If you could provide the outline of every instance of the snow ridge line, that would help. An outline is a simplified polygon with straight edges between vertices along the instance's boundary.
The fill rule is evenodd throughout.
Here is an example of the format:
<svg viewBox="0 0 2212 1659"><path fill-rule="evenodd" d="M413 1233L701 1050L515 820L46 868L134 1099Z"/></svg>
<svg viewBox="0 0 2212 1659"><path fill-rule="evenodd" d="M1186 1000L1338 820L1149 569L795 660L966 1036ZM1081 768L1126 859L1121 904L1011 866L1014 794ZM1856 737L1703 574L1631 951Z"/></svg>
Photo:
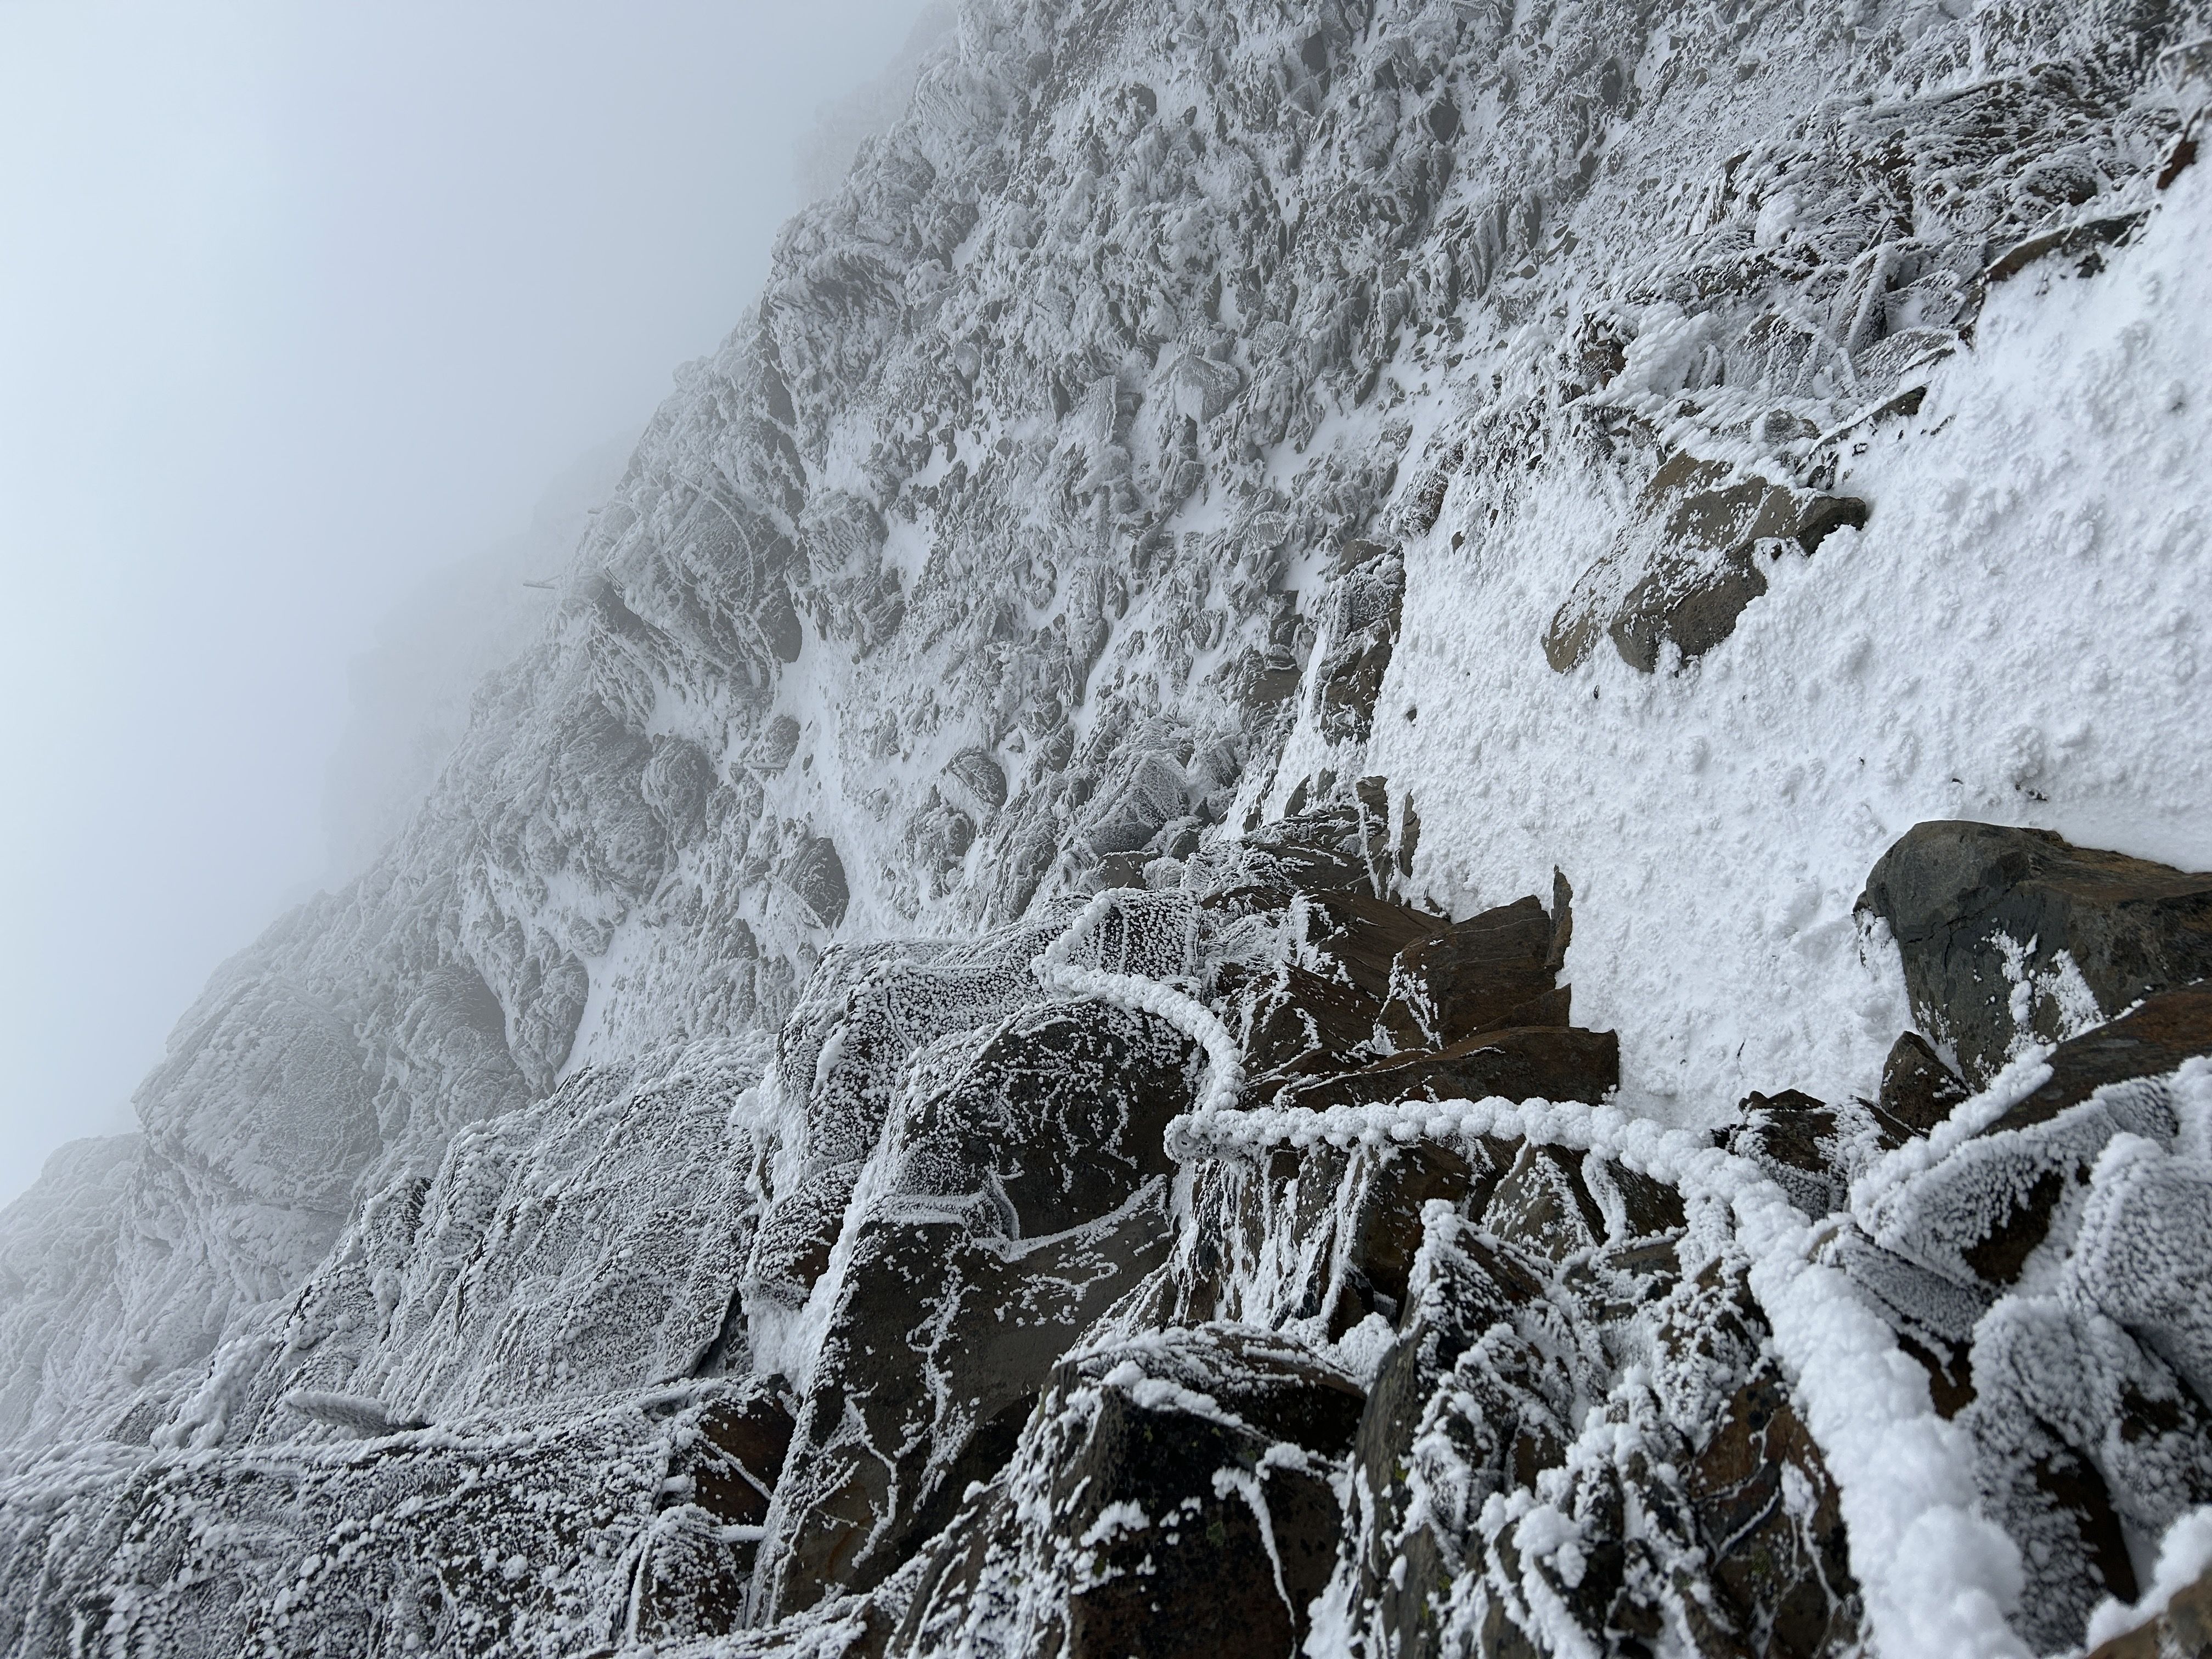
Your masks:
<svg viewBox="0 0 2212 1659"><path fill-rule="evenodd" d="M1891 1659L2031 1659L2007 1619L2024 1583L2020 1551L2010 1537L1978 1511L1972 1452L1963 1431L1936 1414L1921 1367L1898 1349L1893 1331L1858 1300L1842 1272L1814 1258L1827 1225L1809 1223L1759 1167L1694 1135L1603 1105L1492 1098L1385 1106L1237 1109L1243 1079L1241 1051L1221 1019L1194 998L1163 982L1078 964L1070 960L1118 906L1121 891L1102 891L1031 965L1042 984L1055 994L1102 1000L1162 1017L1200 1043L1209 1057L1209 1076L1195 1109L1169 1124L1166 1150L1180 1162L1275 1147L1506 1138L1612 1157L1695 1198L1728 1206L1782 1361L1836 1483L1876 1653Z"/></svg>

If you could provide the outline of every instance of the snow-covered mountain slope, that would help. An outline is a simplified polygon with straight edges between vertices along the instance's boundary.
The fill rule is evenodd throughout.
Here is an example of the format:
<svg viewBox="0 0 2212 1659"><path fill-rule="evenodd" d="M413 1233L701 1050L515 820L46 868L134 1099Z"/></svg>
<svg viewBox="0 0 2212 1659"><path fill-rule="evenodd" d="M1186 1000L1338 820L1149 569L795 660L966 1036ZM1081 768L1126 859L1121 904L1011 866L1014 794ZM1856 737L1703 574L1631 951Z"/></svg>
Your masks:
<svg viewBox="0 0 2212 1659"><path fill-rule="evenodd" d="M2212 21L2186 4L1851 0L1812 4L969 3L908 114L783 234L767 292L717 355L686 367L574 556L544 637L487 681L429 798L366 874L294 912L218 973L138 1096L139 1136L69 1148L0 1223L1 1638L19 1651L546 1651L702 1638L747 1651L1009 1651L1166 1641L1147 1607L1214 1607L1176 1638L1349 1651L2016 1652L2079 1642L2100 1596L2132 1594L2175 1516L2209 1499L2197 1334L2162 1219L2203 1201L2195 870L2212 866L2200 639L2212 586L2201 489L2212 453L2212 175L2193 164ZM2027 840L1960 877L1906 831L1948 819L2039 828L2135 859L2069 876ZM445 1496L528 1465L544 1530L519 1541ZM1202 1479L1186 1491L1127 1449L1156 1431ZM1177 1514L1214 1553L1153 1559ZM738 1474L686 1473L702 1437Z"/></svg>

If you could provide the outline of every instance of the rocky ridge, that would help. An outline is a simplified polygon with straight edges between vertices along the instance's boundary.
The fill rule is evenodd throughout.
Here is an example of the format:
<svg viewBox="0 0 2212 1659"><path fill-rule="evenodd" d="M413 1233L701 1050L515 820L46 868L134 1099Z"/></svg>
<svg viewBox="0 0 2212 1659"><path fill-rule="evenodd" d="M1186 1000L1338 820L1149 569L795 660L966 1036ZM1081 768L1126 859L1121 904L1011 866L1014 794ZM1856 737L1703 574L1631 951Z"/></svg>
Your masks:
<svg viewBox="0 0 2212 1659"><path fill-rule="evenodd" d="M2135 1562L2212 1497L2212 1342L2203 1310L2212 1190L2212 979L2192 922L2212 880L1984 824L1923 825L1879 862L1864 902L1902 938L1909 975L1993 943L2054 870L2098 872L2044 945L2056 972L2123 933L2145 948L2056 1045L2012 1029L2007 1064L1973 1094L1923 1036L1902 1035L1875 1099L1754 1096L1710 1137L1669 1129L1601 1102L1618 1065L1611 1035L1574 1028L1556 969L1572 923L1568 889L1455 922L1404 902L1379 821L1349 806L1308 812L1194 855L1177 888L1125 890L966 945L879 944L832 951L776 1041L647 1080L586 1071L544 1104L459 1135L436 1176L387 1192L257 1342L237 1341L151 1446L50 1462L9 1483L6 1611L15 1651L64 1650L63 1632L99 1626L129 1650L611 1652L708 1639L714 1652L1656 1652L2057 1651L2142 1588ZM1924 1002L1923 1019L1964 1054L2019 1019L2020 999ZM1955 919L1941 939L1910 928L1904 902ZM1898 1571L1906 1538L1938 1571Z"/></svg>
<svg viewBox="0 0 2212 1659"><path fill-rule="evenodd" d="M836 197L793 222L762 303L714 357L688 367L579 552L544 641L489 682L432 799L368 875L297 911L219 973L139 1097L142 1136L70 1150L0 1224L0 1427L9 1461L0 1637L14 1651L586 1651L703 1641L732 1651L1118 1650L1139 1639L1258 1651L2007 1652L2070 1646L2205 1492L2203 1260L2204 878L1996 823L1932 820L1850 868L1862 920L1793 921L1871 1000L1820 1008L1865 1079L1808 1039L1804 1068L1674 1074L1617 995L1583 1029L1559 975L1612 986L1640 912L1602 861L1469 880L1454 778L1390 763L1437 721L1440 574L1526 588L1458 641L1579 706L1718 696L1804 582L1846 580L1899 501L1853 492L1871 448L1939 447L1954 380L2017 292L2094 293L2194 223L2205 20L2182 6L967 6L959 42ZM2030 815L2074 775L2033 732L1990 805ZM2142 657L2186 691L2186 614ZM1586 503L1553 558L1536 527L1565 498ZM1511 728L1474 773L1516 780Z"/></svg>

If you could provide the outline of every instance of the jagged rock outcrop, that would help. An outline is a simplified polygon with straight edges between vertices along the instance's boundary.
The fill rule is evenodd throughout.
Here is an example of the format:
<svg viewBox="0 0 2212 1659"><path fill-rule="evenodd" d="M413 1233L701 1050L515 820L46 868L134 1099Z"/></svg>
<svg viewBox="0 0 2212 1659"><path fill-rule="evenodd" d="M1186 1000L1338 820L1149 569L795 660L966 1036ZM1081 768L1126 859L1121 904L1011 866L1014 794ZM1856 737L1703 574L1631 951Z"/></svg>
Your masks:
<svg viewBox="0 0 2212 1659"><path fill-rule="evenodd" d="M1403 902L1370 780L1355 799L1192 854L1176 888L1129 890L967 944L878 945L826 957L776 1043L702 1050L664 1077L584 1073L553 1099L459 1136L434 1179L391 1188L267 1337L229 1345L189 1407L142 1445L10 1483L9 1631L20 1651L88 1617L136 1644L562 1651L748 1632L745 1651L1191 1653L1659 1651L1844 1655L1901 1627L1850 1516L1879 1513L1885 1480L1923 1505L1947 1478L2036 1571L2020 1592L2016 1627L2045 1650L2077 1640L2100 1598L2136 1595L2136 1558L2212 1494L2212 1343L2204 1315L2212 1182L2212 1002L2185 986L2022 1063L1933 1122L1925 1103L1961 1092L1925 1039L1899 1040L1882 1103L1755 1096L1720 1149L1604 1106L1454 1092L1455 1052L1514 1032L1579 1052L1558 984L1569 890L1454 921ZM1932 1464L1885 1470L1844 1431L1858 1380L1820 1345L1853 1308L1892 1361L1925 1368L1917 1411L1958 1429ZM550 1427L485 1409L520 1395Z"/></svg>

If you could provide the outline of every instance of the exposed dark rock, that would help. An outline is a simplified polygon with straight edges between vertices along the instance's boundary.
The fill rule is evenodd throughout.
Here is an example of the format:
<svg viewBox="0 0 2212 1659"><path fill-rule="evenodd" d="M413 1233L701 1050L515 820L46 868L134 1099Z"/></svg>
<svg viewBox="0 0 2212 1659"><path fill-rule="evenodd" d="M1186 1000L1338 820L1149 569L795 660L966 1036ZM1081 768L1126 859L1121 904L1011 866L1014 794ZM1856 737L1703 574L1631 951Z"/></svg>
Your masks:
<svg viewBox="0 0 2212 1659"><path fill-rule="evenodd" d="M2044 258L2060 258L2073 260L2077 276L2094 276L2103 269L2107 258L2105 250L2130 240L2148 217L2147 210L2102 216L2039 234L2015 245L1991 262L1982 275L1990 286L2007 281Z"/></svg>
<svg viewBox="0 0 2212 1659"><path fill-rule="evenodd" d="M1362 743L1371 728L1376 702L1396 644L1401 625L1405 578L1402 562L1395 553L1371 543L1350 542L1338 556L1339 577L1331 591L1332 617L1315 670L1321 730L1333 741Z"/></svg>
<svg viewBox="0 0 2212 1659"><path fill-rule="evenodd" d="M891 1115L882 1152L877 1208L854 1219L848 1262L762 1564L764 1607L779 1614L805 1607L836 1589L867 1589L897 1566L944 1522L965 1486L1000 1466L1051 1364L1084 1329L1164 1256L1168 1231L1158 1201L1165 1121L1189 1104L1191 1044L1163 1022L1103 1003L1042 1004L1008 1022L976 1046L923 1051Z"/></svg>
<svg viewBox="0 0 2212 1659"><path fill-rule="evenodd" d="M2048 1055L2051 1078L1993 1121L1989 1133L2019 1128L2046 1121L2110 1084L2170 1073L2192 1056L2212 1054L2212 983L2201 983L2146 996L2128 1012L2061 1044Z"/></svg>
<svg viewBox="0 0 2212 1659"><path fill-rule="evenodd" d="M1734 1393L1713 1434L1684 1470L1684 1486L1698 1535L1711 1553L1715 1589L1741 1652L1804 1658L1847 1650L1860 1634L1858 1587L1851 1573L1838 1491L1778 1370L1765 1364Z"/></svg>
<svg viewBox="0 0 2212 1659"><path fill-rule="evenodd" d="M1303 666L1294 653L1284 647L1251 647L1231 672L1235 694L1242 704L1254 709L1271 708L1285 702L1296 695L1303 678Z"/></svg>
<svg viewBox="0 0 2212 1659"><path fill-rule="evenodd" d="M1978 1086L1998 1070L2025 1041L2053 1042L2069 1034L2069 1022L2112 1016L2146 995L2212 975L2212 875L2191 874L2121 854L2073 847L2050 832L1964 822L1935 822L1916 826L1884 854L1869 876L1858 906L1886 921L1902 952L1915 1018L1924 1029L1955 1044L1967 1083ZM2028 1019L2018 1024L2012 1009L2016 985L2028 988Z"/></svg>
<svg viewBox="0 0 2212 1659"><path fill-rule="evenodd" d="M1892 1123L1914 1133L1927 1133L1948 1117L1952 1109L1969 1095L1964 1085L1923 1037L1912 1031L1901 1033L1884 1061L1877 1104L1880 1113Z"/></svg>
<svg viewBox="0 0 2212 1659"><path fill-rule="evenodd" d="M1417 1051L1389 1056L1355 1071L1311 1079L1292 1078L1274 1091L1273 1103L1286 1106L1502 1097L1514 1100L1601 1101L1620 1084L1619 1044L1616 1034L1548 1025L1484 1031L1437 1051Z"/></svg>
<svg viewBox="0 0 2212 1659"><path fill-rule="evenodd" d="M775 1385L781 1379L771 1379L763 1386L710 1401L690 1426L694 1431L671 1461L671 1481L688 1481L687 1498L725 1524L757 1526L766 1519L769 1498L781 1474L794 1427L790 1407Z"/></svg>
<svg viewBox="0 0 2212 1659"><path fill-rule="evenodd" d="M1491 1194L1481 1212L1481 1225L1493 1237L1516 1248L1524 1257L1557 1267L1570 1256L1592 1250L1607 1237L1606 1217L1582 1177L1580 1156L1553 1147L1524 1145L1511 1167Z"/></svg>
<svg viewBox="0 0 2212 1659"><path fill-rule="evenodd" d="M1727 1133L1727 1149L1759 1164L1808 1216L1818 1219L1843 1206L1855 1169L1876 1153L1908 1138L1900 1127L1885 1123L1878 1109L1851 1099L1831 1106L1794 1090L1771 1097L1753 1092L1740 1106L1740 1121Z"/></svg>
<svg viewBox="0 0 2212 1659"><path fill-rule="evenodd" d="M2212 987L2193 987L2151 997L2136 1012L2059 1046L2049 1057L2051 1079L1994 1120L1975 1138L1975 1158L1950 1168L1941 1164L1917 1180L1910 1203L1916 1226L1937 1230L1964 1268L1989 1285L2012 1285L2088 1181L2088 1172L2112 1134L2122 1130L2170 1139L2176 1127L2172 1107L2158 1090L2115 1090L2097 1104L2089 1098L2100 1087L2167 1074L2192 1055L2212 1053Z"/></svg>
<svg viewBox="0 0 2212 1659"><path fill-rule="evenodd" d="M1868 506L1856 498L1801 490L1679 451L1658 466L1638 503L1637 524L1583 574L1548 627L1543 645L1551 666L1564 673L1582 663L1602 634L1609 635L1623 659L1644 673L1656 672L1665 647L1674 646L1681 662L1692 660L1730 636L1744 608L1767 590L1764 565L1780 544L1809 555L1837 528L1864 525Z"/></svg>
<svg viewBox="0 0 2212 1659"><path fill-rule="evenodd" d="M1284 964L1248 992L1243 976L1224 972L1218 988L1246 1001L1242 1041L1248 1065L1261 1075L1284 1071L1334 1072L1357 1066L1375 1038L1382 1005L1356 988L1295 964Z"/></svg>
<svg viewBox="0 0 2212 1659"><path fill-rule="evenodd" d="M770 1498L781 1470L793 1428L790 1410L772 1386L756 1386L744 1392L715 1398L694 1414L672 1437L667 1474L661 1485L659 1510L637 1547L630 1578L627 1632L652 1640L677 1640L726 1633L741 1626L758 1546L750 1540L732 1540L726 1528L757 1528L767 1516Z"/></svg>
<svg viewBox="0 0 2212 1659"><path fill-rule="evenodd" d="M1367 1304L1358 1312L1379 1311L1394 1322L1404 1307L1414 1257L1423 1237L1423 1209L1426 1203L1439 1199L1463 1210L1480 1208L1510 1166L1510 1155L1502 1146L1480 1166L1468 1154L1449 1146L1419 1142L1389 1149L1369 1182L1351 1224L1346 1260L1364 1277Z"/></svg>
<svg viewBox="0 0 2212 1659"><path fill-rule="evenodd" d="M821 927L834 927L843 920L850 899L845 869L834 842L829 837L815 836L804 842L785 875L790 888Z"/></svg>
<svg viewBox="0 0 2212 1659"><path fill-rule="evenodd" d="M623 1633L651 1641L678 1642L726 1634L743 1625L753 1552L751 1546L732 1546L725 1540L721 1523L697 1505L680 1504L657 1510L636 1547L630 1568Z"/></svg>
<svg viewBox="0 0 2212 1659"><path fill-rule="evenodd" d="M988 1200L1011 1238L1041 1237L1094 1220L1124 1204L1150 1178L1172 1172L1162 1143L1168 1121L1191 1105L1195 1047L1164 1021L1096 1001L1045 1005L1016 1018L991 1036L949 1083L903 1102L884 1158L889 1189L908 1195Z"/></svg>
<svg viewBox="0 0 2212 1659"><path fill-rule="evenodd" d="M862 1165L856 1160L820 1170L786 1194L767 1212L757 1232L747 1273L758 1288L793 1307L803 1305L810 1291L828 1267L830 1252L842 1227L847 1207Z"/></svg>
<svg viewBox="0 0 2212 1659"><path fill-rule="evenodd" d="M1554 986L1554 924L1536 899L1529 897L1415 939L1400 950L1390 966L1382 1021L1401 1047L1445 1047L1478 1031L1510 1026L1567 1025L1567 989Z"/></svg>
<svg viewBox="0 0 2212 1659"><path fill-rule="evenodd" d="M1767 591L1768 582L1753 549L1731 549L1716 557L1663 558L1628 591L1607 631L1623 660L1643 673L1656 672L1661 663L1664 646L1674 646L1681 662L1692 661L1731 635L1743 609Z"/></svg>
<svg viewBox="0 0 2212 1659"><path fill-rule="evenodd" d="M1200 902L1222 908L1295 913L1300 943L1294 960L1263 968L1227 964L1214 988L1234 1011L1255 1100L1313 1106L1491 1095L1596 1101L1619 1085L1618 1040L1570 1026L1571 991L1555 982L1571 929L1571 890L1557 876L1551 913L1534 896L1457 921L1388 897L1388 797L1380 779L1361 779L1356 803L1286 820L1248 840L1237 862Z"/></svg>
<svg viewBox="0 0 2212 1659"><path fill-rule="evenodd" d="M1006 1463L1054 1364L1085 1329L1165 1260L1170 1237L1161 1182L1121 1212L1071 1233L1026 1244L984 1231L988 1206L942 1219L946 1206L924 1202L862 1221L771 1510L758 1570L756 1613L773 1618L804 1609L842 1591L866 1590L883 1580L949 1522L969 1482L991 1479Z"/></svg>
<svg viewBox="0 0 2212 1659"><path fill-rule="evenodd" d="M1867 504L1854 498L1797 491L1754 477L1722 484L1723 469L1679 454L1661 468L1646 495L1646 511L1665 510L1660 556L1622 600L1607 630L1623 659L1643 672L1656 672L1664 644L1674 645L1684 662L1694 659L1729 636L1746 605L1767 590L1762 545L1784 542L1809 555L1837 528L1863 526Z"/></svg>
<svg viewBox="0 0 2212 1659"><path fill-rule="evenodd" d="M1213 1325L1095 1349L1058 1367L1014 1462L1013 1480L1036 1482L1042 1502L1018 1511L1004 1493L975 1503L932 1553L893 1644L894 1653L929 1652L1012 1575L1026 1589L1009 1635L1020 1650L1108 1659L1128 1654L1292 1659L1307 1632L1308 1605L1328 1580L1341 1523L1326 1473L1350 1447L1364 1403L1357 1384L1297 1345L1267 1331Z"/></svg>

